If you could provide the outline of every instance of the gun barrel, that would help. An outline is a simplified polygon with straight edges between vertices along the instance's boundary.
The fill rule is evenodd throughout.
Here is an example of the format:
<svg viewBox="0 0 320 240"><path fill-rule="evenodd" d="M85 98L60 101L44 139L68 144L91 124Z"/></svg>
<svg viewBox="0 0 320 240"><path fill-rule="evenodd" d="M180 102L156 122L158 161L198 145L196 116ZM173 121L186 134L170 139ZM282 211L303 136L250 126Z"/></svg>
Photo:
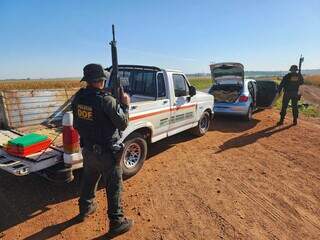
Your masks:
<svg viewBox="0 0 320 240"><path fill-rule="evenodd" d="M114 25L112 25L112 29L113 41L115 44L115 30Z"/></svg>
<svg viewBox="0 0 320 240"><path fill-rule="evenodd" d="M114 97L118 99L119 101L119 96L120 80L118 77L118 63L117 50L115 36L115 28L113 24L112 27L112 32L113 38L111 42L110 41L111 48L112 66L112 70L110 78L110 81L113 89L112 90Z"/></svg>
<svg viewBox="0 0 320 240"><path fill-rule="evenodd" d="M299 62L298 72L301 73L301 69L303 61L304 61L304 58L301 53L300 57Z"/></svg>

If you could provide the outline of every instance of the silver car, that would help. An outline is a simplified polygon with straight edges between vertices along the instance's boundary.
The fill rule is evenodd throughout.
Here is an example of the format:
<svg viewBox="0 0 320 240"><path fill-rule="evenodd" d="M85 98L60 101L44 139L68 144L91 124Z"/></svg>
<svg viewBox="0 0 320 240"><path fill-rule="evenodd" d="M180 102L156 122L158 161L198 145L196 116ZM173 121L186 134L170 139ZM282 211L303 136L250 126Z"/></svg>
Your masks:
<svg viewBox="0 0 320 240"><path fill-rule="evenodd" d="M228 63L219 63L210 65L212 80L213 78L214 83L209 90L209 93L213 95L215 100L214 109L215 114L226 114L243 116L246 120L251 121L253 112L260 108L267 108L271 106L277 95L277 84L273 81L257 81L253 79L244 79L244 66L240 63Z"/></svg>

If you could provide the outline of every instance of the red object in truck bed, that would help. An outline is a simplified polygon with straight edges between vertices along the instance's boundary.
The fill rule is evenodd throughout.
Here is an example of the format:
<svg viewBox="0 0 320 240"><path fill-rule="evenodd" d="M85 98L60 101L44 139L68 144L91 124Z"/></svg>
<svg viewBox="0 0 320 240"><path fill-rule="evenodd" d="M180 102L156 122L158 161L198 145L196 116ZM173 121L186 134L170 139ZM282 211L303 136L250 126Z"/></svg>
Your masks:
<svg viewBox="0 0 320 240"><path fill-rule="evenodd" d="M34 154L46 149L51 145L51 140L49 139L47 139L45 140L32 145L25 147L18 146L9 144L6 146L6 152L12 155L22 157L26 157L26 156Z"/></svg>

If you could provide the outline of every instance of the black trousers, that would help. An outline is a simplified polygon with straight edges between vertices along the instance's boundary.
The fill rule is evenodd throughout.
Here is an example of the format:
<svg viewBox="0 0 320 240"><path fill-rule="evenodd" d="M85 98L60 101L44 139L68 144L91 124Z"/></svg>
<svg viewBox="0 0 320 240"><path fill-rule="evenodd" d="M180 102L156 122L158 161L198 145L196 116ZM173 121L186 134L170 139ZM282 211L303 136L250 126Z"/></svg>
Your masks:
<svg viewBox="0 0 320 240"><path fill-rule="evenodd" d="M298 93L294 92L284 92L282 103L282 108L280 114L281 118L284 119L286 115L287 110L289 102L291 101L293 117L295 119L297 119L299 114L298 105L299 98Z"/></svg>
<svg viewBox="0 0 320 240"><path fill-rule="evenodd" d="M80 213L86 213L93 205L95 201L96 192L99 182L101 178L104 180L106 188L107 201L108 207L107 205L108 212L107 210L108 217L110 221L122 221L123 217L123 212L121 204L121 195L123 182L122 175L122 169L120 165L116 163L111 153L107 153L97 154L84 148L82 152L83 156L84 166L83 170L82 187L79 202Z"/></svg>

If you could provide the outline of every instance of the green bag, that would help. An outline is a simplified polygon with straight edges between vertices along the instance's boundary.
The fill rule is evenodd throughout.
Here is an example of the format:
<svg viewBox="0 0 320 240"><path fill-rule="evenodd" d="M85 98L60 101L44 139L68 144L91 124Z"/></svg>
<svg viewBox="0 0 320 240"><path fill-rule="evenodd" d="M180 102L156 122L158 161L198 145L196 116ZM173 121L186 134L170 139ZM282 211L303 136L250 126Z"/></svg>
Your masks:
<svg viewBox="0 0 320 240"><path fill-rule="evenodd" d="M48 137L47 136L34 133L31 133L8 141L8 142L9 145L13 145L21 147L26 147L43 141L48 139Z"/></svg>

